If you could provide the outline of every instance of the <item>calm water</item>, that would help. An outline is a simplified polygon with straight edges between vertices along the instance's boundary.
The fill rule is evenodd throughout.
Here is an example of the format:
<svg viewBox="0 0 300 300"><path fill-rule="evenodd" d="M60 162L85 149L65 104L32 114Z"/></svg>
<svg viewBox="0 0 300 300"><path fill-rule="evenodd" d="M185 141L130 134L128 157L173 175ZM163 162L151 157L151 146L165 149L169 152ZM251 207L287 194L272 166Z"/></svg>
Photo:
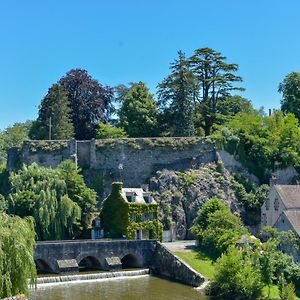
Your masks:
<svg viewBox="0 0 300 300"><path fill-rule="evenodd" d="M69 283L61 285L54 285L47 287L43 287L31 292L29 299L34 300L99 300L107 299L114 300L197 300L207 300L207 298L203 296L196 290L187 286L150 276L144 276L133 278L108 280L104 281L92 282Z"/></svg>

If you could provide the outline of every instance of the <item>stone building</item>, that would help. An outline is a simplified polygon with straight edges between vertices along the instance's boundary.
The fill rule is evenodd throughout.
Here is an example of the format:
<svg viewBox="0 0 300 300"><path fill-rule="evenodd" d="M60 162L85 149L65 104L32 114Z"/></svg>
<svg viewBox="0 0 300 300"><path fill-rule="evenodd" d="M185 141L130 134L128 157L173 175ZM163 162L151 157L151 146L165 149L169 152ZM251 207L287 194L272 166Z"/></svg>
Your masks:
<svg viewBox="0 0 300 300"><path fill-rule="evenodd" d="M123 184L119 182L114 182L112 185L112 190L109 196L104 201L101 213L102 226L104 230L104 236L113 238L144 239L161 239L162 233L162 226L158 219L158 206L150 192L146 191L141 188L122 188Z"/></svg>
<svg viewBox="0 0 300 300"><path fill-rule="evenodd" d="M268 198L263 204L261 208L261 226L266 226L266 225L274 227L281 231L286 230L293 230L300 237L300 185L278 185L276 184L271 187Z"/></svg>

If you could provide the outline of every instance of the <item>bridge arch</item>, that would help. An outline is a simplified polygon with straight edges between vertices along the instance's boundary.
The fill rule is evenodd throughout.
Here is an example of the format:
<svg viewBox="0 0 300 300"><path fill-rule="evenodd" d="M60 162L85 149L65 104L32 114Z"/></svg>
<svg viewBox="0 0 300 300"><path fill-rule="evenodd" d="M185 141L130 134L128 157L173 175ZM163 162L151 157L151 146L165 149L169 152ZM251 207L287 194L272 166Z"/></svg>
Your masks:
<svg viewBox="0 0 300 300"><path fill-rule="evenodd" d="M35 259L35 263L37 272L39 274L44 274L55 273L53 269L48 262L43 259Z"/></svg>
<svg viewBox="0 0 300 300"><path fill-rule="evenodd" d="M88 255L88 256L81 257L80 259L77 259L78 264L80 272L94 270L100 270L104 268L102 266L99 259L95 256Z"/></svg>
<svg viewBox="0 0 300 300"><path fill-rule="evenodd" d="M121 258L122 267L123 269L134 268L140 268L143 266L143 262L141 257L137 254L131 253L129 253L125 255Z"/></svg>

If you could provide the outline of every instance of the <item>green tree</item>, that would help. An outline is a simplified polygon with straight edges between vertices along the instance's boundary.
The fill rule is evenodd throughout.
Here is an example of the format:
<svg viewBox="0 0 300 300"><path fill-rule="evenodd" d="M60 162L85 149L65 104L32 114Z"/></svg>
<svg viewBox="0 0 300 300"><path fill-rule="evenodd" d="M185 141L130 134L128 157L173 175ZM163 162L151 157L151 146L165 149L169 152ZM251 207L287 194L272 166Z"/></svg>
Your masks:
<svg viewBox="0 0 300 300"><path fill-rule="evenodd" d="M77 204L68 197L66 183L58 170L50 169L42 167L33 164L24 167L16 173L10 174L11 191L9 198L9 213L19 213L22 215L29 215L33 216L38 240L59 239L69 239L73 237L73 233L81 217L81 209Z"/></svg>
<svg viewBox="0 0 300 300"><path fill-rule="evenodd" d="M281 300L295 300L296 298L295 287L293 283L287 283L283 274L281 274L281 276L279 278L279 295Z"/></svg>
<svg viewBox="0 0 300 300"><path fill-rule="evenodd" d="M33 257L35 242L35 234L33 220L29 218L22 219L17 216L9 216L0 212L0 298L8 297L23 293L28 294L28 281L29 279L31 284L34 284L36 279L36 270Z"/></svg>
<svg viewBox="0 0 300 300"><path fill-rule="evenodd" d="M192 233L198 237L200 239L207 228L209 223L208 223L210 215L218 211L222 211L226 209L225 205L221 200L216 197L215 197L211 199L206 203L203 206L198 212L196 217L193 222L193 225L191 229Z"/></svg>
<svg viewBox="0 0 300 300"><path fill-rule="evenodd" d="M282 112L277 112L271 117L263 117L256 113L240 113L227 123L219 128L214 136L217 145L222 146L229 152L235 156L249 171L259 177L262 182L268 182L271 172L277 168L284 168L292 165L296 167L300 166L300 129L298 125L298 121L293 114L288 114L284 116Z"/></svg>
<svg viewBox="0 0 300 300"><path fill-rule="evenodd" d="M9 148L14 147L19 147L21 146L23 141L27 139L28 139L28 135L32 125L32 121L27 121L23 123L16 123L2 131L0 131L0 163L7 158L7 152Z"/></svg>
<svg viewBox="0 0 300 300"><path fill-rule="evenodd" d="M124 138L128 136L123 128L111 126L110 124L100 122L99 127L96 134L96 138L100 139L113 138Z"/></svg>
<svg viewBox="0 0 300 300"><path fill-rule="evenodd" d="M122 127L130 137L146 137L157 136L157 127L158 129L157 118L158 110L152 94L150 94L149 90L143 82L134 83L124 97L120 108L118 112L119 117L120 121L120 127Z"/></svg>
<svg viewBox="0 0 300 300"><path fill-rule="evenodd" d="M198 100L199 103L198 108L203 119L203 127L205 131L205 135L210 135L212 126L216 123L218 110L218 106L220 106L220 102L227 98L232 90L244 90L241 88L235 87L234 83L243 81L241 77L234 74L238 71L238 64L229 64L225 62L226 58L214 50L209 48L201 48L196 50L190 59L190 65L194 74L198 80L199 93Z"/></svg>
<svg viewBox="0 0 300 300"><path fill-rule="evenodd" d="M0 194L0 213L3 212L5 212L7 209L7 202L4 196Z"/></svg>
<svg viewBox="0 0 300 300"><path fill-rule="evenodd" d="M87 187L84 181L83 177L80 173L81 170L70 160L64 160L58 167L58 171L61 177L64 181L66 185L66 191L69 198L77 204L81 208L82 216L81 224L85 229L87 226L88 214L94 212L96 207L96 192L92 189Z"/></svg>
<svg viewBox="0 0 300 300"><path fill-rule="evenodd" d="M276 260L278 257L277 253L276 244L273 240L269 240L269 241L263 244L263 251L260 257L260 264L261 268L262 280L264 284L268 286L268 299L270 296L270 291L272 283L275 278L276 264Z"/></svg>
<svg viewBox="0 0 300 300"><path fill-rule="evenodd" d="M71 114L70 103L68 98L68 94L62 86L58 84L54 84L48 91L47 95L45 97L42 101L39 110L39 115L37 120L34 124L31 130L30 134L31 138L36 139L52 139L56 140L69 139L74 136L74 130L71 118Z"/></svg>
<svg viewBox="0 0 300 300"><path fill-rule="evenodd" d="M285 113L292 113L296 116L299 121L300 119L300 73L296 72L292 72L285 77L282 83L279 84L278 92L282 93L281 107L281 110Z"/></svg>
<svg viewBox="0 0 300 300"><path fill-rule="evenodd" d="M241 235L249 233L243 226L240 219L236 216L231 213L228 207L217 198L213 198L208 202L199 210L192 227L192 231L199 241L200 245L208 250L216 256L220 256L223 252L227 250L229 246L236 244Z"/></svg>
<svg viewBox="0 0 300 300"><path fill-rule="evenodd" d="M262 283L259 265L256 258L257 254L253 253L249 250L243 250L232 247L217 260L214 278L211 284L211 293L224 299L237 299L252 300L257 299L261 296L263 284Z"/></svg>
<svg viewBox="0 0 300 300"><path fill-rule="evenodd" d="M207 229L203 232L202 236L201 245L205 248L211 250L217 256L219 256L228 249L228 246L235 245L241 236L249 233L246 228L244 228L240 219L236 216L232 214L228 208L224 210L219 210L209 216Z"/></svg>
<svg viewBox="0 0 300 300"><path fill-rule="evenodd" d="M254 109L252 105L250 100L247 99L237 95L233 96L229 96L224 99L225 100L218 101L217 106L217 112L216 116L217 120L216 122L219 124L223 124L224 122L228 121L237 114L243 112L249 113L254 112Z"/></svg>
<svg viewBox="0 0 300 300"><path fill-rule="evenodd" d="M195 134L193 117L194 119L194 111L195 91L197 86L197 82L195 77L189 68L189 64L183 52L179 51L178 54L178 58L175 62L171 64L171 74L158 85L159 90L158 93L160 102L168 115L168 121L169 125L172 129L172 135L177 136L191 136Z"/></svg>

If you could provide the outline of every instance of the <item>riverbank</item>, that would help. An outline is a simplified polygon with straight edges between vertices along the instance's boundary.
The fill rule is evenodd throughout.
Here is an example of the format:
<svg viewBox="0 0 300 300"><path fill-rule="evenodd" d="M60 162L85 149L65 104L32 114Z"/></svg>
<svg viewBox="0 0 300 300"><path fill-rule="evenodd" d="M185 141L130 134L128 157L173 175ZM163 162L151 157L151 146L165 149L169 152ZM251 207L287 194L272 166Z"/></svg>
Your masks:
<svg viewBox="0 0 300 300"><path fill-rule="evenodd" d="M189 251L176 251L175 253L178 257L184 261L194 269L205 277L205 279L209 281L213 279L214 274L215 270L215 260L206 253L202 251L199 249L193 249ZM280 300L278 287L276 285L272 285L270 291L270 296L269 300ZM263 290L263 294L266 298L268 294L268 290L266 286ZM300 300L300 298L296 296L295 300Z"/></svg>

